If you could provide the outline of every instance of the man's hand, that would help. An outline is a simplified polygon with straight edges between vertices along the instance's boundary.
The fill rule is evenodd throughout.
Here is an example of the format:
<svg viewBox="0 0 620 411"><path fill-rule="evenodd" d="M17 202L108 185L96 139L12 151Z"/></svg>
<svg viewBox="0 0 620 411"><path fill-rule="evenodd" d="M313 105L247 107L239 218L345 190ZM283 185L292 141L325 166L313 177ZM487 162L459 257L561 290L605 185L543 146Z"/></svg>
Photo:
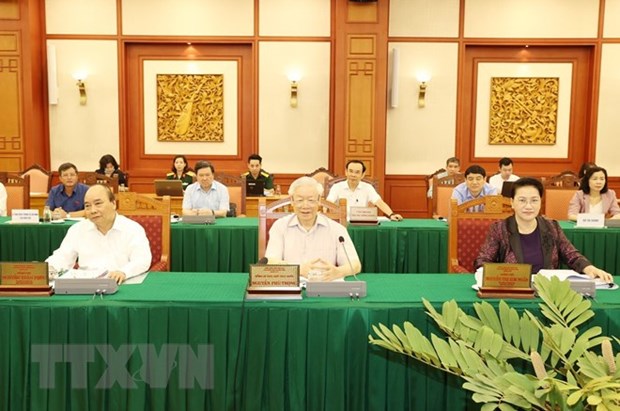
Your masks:
<svg viewBox="0 0 620 411"><path fill-rule="evenodd" d="M309 272L316 271L314 272L318 273L312 276L307 276L308 281L332 281L338 279L343 278L343 276L336 266L319 258L310 262L309 263Z"/></svg>
<svg viewBox="0 0 620 411"><path fill-rule="evenodd" d="M108 273L107 277L110 278L114 279L118 284L122 284L125 281L126 277L126 276L123 272L119 271L113 271Z"/></svg>
<svg viewBox="0 0 620 411"><path fill-rule="evenodd" d="M389 217L391 221L399 221L403 220L403 217L399 214L394 213Z"/></svg>

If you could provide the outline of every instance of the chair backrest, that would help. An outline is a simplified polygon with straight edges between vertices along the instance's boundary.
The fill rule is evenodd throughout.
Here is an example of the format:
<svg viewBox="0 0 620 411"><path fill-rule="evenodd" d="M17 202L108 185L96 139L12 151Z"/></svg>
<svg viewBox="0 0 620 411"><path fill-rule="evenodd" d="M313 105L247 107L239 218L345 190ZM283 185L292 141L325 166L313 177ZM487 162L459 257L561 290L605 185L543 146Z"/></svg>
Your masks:
<svg viewBox="0 0 620 411"><path fill-rule="evenodd" d="M337 177L337 175L331 171L323 167L321 167L305 175L311 177L323 185L324 189L324 196L326 196L327 191L326 186L327 182Z"/></svg>
<svg viewBox="0 0 620 411"><path fill-rule="evenodd" d="M150 271L170 271L170 265L170 196L163 196L161 200L149 197L133 192L120 192L117 196L117 205L119 213L141 224L145 230L147 237L149 241L152 255L152 260Z"/></svg>
<svg viewBox="0 0 620 411"><path fill-rule="evenodd" d="M548 218L558 220L568 220L568 210L570 201L574 195L578 190L578 188L566 188L549 186L549 187L545 188L543 199L542 210L543 210L542 214Z"/></svg>
<svg viewBox="0 0 620 411"><path fill-rule="evenodd" d="M482 197L457 205L457 199L451 199L451 220L449 226L448 272L463 272L474 273L473 265L481 247L486 238L490 225L497 220L504 219L513 214L511 206L511 200L500 195ZM473 212L471 210L481 206L485 207L481 211Z"/></svg>
<svg viewBox="0 0 620 411"><path fill-rule="evenodd" d="M448 218L450 217L450 201L454 187L464 182L465 178L463 174L453 174L455 175L450 175L439 178L435 175L432 180L433 182L433 191L431 201L431 209L434 216L440 216Z"/></svg>
<svg viewBox="0 0 620 411"><path fill-rule="evenodd" d="M22 176L26 175L30 175L30 193L48 193L51 187L51 183L52 173L41 166L35 163L20 173Z"/></svg>
<svg viewBox="0 0 620 411"><path fill-rule="evenodd" d="M229 174L217 173L214 179L227 186L231 204L235 204L236 208L236 216L245 216L246 212L246 176L237 176Z"/></svg>
<svg viewBox="0 0 620 411"><path fill-rule="evenodd" d="M267 206L266 198L260 198L258 207L259 221L258 258L263 258L269 238L269 231L276 220L291 214L293 210L291 203L292 199L290 196L271 203ZM346 200L341 198L337 204L321 199L319 208L323 210L323 214L345 226L347 225L346 214Z"/></svg>
<svg viewBox="0 0 620 411"><path fill-rule="evenodd" d="M119 186L118 175L114 175L110 177L105 175L94 172L78 172L78 182L91 186L97 184L103 184L109 186L114 193L119 193Z"/></svg>
<svg viewBox="0 0 620 411"><path fill-rule="evenodd" d="M558 175L547 178L542 182L546 189L552 187L569 189L573 188L578 189L580 185L580 180L577 174L572 171L568 170L562 172Z"/></svg>
<svg viewBox="0 0 620 411"><path fill-rule="evenodd" d="M340 177L330 178L326 177L324 181L324 197L327 197L332 186L337 183L344 181L346 181L347 177ZM362 181L369 184L373 186L376 191L378 191L378 181L375 179L371 179L364 178Z"/></svg>
<svg viewBox="0 0 620 411"><path fill-rule="evenodd" d="M4 172L0 172L0 181L4 185L7 192L7 215L10 216L13 209L30 209L30 176L28 175L22 176L17 173Z"/></svg>

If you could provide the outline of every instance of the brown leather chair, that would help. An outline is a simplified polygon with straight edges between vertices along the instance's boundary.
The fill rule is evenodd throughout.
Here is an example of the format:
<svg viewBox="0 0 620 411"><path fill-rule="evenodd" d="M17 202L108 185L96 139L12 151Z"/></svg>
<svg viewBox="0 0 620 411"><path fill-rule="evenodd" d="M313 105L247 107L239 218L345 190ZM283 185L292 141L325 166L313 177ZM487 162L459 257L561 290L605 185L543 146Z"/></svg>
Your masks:
<svg viewBox="0 0 620 411"><path fill-rule="evenodd" d="M78 172L78 181L89 186L97 184L103 184L109 186L114 193L119 193L119 186L118 175L113 175L111 178L103 174L99 174L95 172Z"/></svg>
<svg viewBox="0 0 620 411"><path fill-rule="evenodd" d="M455 174L450 176L450 175L439 178L435 175L433 178L433 191L431 199L431 207L432 215L435 219L440 216L445 218L449 218L451 214L450 211L450 205L453 189L458 185L464 182L465 178L463 174Z"/></svg>
<svg viewBox="0 0 620 411"><path fill-rule="evenodd" d="M331 171L323 167L321 167L305 175L313 178L321 184L323 185L324 189L324 195L325 197L327 192L326 185L331 179L337 178L337 175Z"/></svg>
<svg viewBox="0 0 620 411"><path fill-rule="evenodd" d="M568 220L568 208L570 201L574 195L579 189L580 181L579 177L573 171L564 171L558 175L548 178L543 181L543 185L545 190L542 207L543 213L547 218L558 220Z"/></svg>
<svg viewBox="0 0 620 411"><path fill-rule="evenodd" d="M152 256L151 266L149 271L170 271L170 220L171 216L170 205L170 196L163 196L161 200L152 198L133 192L122 192L117 194L117 201L118 213L123 215L137 222L142 225L146 233L150 245Z"/></svg>

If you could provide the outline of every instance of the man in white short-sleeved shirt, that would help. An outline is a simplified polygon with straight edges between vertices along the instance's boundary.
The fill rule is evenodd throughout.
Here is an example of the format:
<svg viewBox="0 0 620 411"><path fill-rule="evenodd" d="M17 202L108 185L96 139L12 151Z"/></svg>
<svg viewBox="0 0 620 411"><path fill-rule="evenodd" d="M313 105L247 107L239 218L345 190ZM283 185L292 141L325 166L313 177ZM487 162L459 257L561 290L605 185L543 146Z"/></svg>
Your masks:
<svg viewBox="0 0 620 411"><path fill-rule="evenodd" d="M150 267L152 258L149 242L143 227L138 223L116 212L116 203L114 195L108 186L97 184L89 188L84 197L84 208L86 219L71 226L59 248L46 260L50 266L59 271L73 268L78 259L81 268L107 270L107 276L116 280L119 284L128 279L146 272Z"/></svg>
<svg viewBox="0 0 620 411"><path fill-rule="evenodd" d="M384 214L394 221L399 221L403 219L401 215L393 212L391 208L383 201L372 185L362 181L365 175L366 168L363 162L359 160L350 160L346 165L345 174L347 179L332 186L326 200L336 203L344 197L347 201L347 208L354 206L358 206L367 207L369 203L377 206Z"/></svg>
<svg viewBox="0 0 620 411"><path fill-rule="evenodd" d="M274 222L269 232L269 239L265 255L270 264L288 263L300 265L300 275L311 281L329 281L343 278L347 276L356 274L361 271L361 264L357 253L346 228L337 222L318 212L320 204L319 200L323 190L323 186L311 177L301 177L292 183L289 190L289 194L292 198L293 214L281 218Z"/></svg>

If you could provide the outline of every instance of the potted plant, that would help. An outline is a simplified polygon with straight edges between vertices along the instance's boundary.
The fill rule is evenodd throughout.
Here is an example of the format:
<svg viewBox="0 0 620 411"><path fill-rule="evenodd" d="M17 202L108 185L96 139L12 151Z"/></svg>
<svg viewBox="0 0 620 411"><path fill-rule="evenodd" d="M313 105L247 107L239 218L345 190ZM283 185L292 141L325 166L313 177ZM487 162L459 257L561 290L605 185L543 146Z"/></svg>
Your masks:
<svg viewBox="0 0 620 411"><path fill-rule="evenodd" d="M463 388L473 393L472 400L483 404L481 410L486 411L498 408L502 410L526 409L547 410L620 410L620 354L614 358L610 337L601 336L602 330L597 326L580 331L579 327L594 316L590 301L571 289L568 281L536 276L534 283L542 302L539 306L544 321L526 310L520 315L504 301L500 301L498 311L488 302L474 303L475 316L466 314L454 300L445 302L440 313L427 300L423 300L427 313L446 335L445 340L432 333L429 340L411 322L405 322L402 329L395 324L391 330L383 324L373 327L376 338L369 334L369 343L408 356L433 367L458 376L464 380ZM526 367L515 367L515 361L525 362Z"/></svg>

